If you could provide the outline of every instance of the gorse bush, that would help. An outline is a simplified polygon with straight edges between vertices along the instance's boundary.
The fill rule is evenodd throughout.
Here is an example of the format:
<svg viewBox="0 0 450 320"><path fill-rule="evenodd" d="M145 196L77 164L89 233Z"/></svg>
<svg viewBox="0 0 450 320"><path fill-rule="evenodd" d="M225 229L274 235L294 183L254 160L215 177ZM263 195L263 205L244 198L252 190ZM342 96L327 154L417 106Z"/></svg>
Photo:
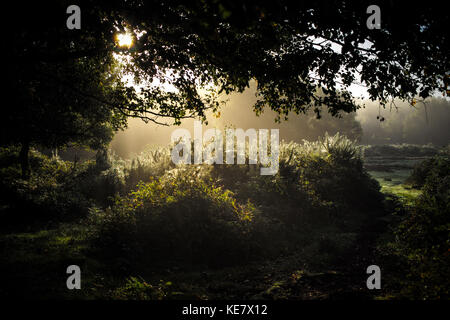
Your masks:
<svg viewBox="0 0 450 320"><path fill-rule="evenodd" d="M177 201L185 201L200 202L206 199L212 202L209 204L217 210L216 214L226 220L251 220L252 216L250 211L245 211L243 206L236 203L236 201L232 196L232 192L228 190L222 190L221 186L217 187L215 185L204 180L195 169L184 168L170 171L160 179L145 183L138 183L137 190L131 193L131 199L125 198L124 201L131 200L126 204L132 207L137 211L159 208Z"/></svg>
<svg viewBox="0 0 450 320"><path fill-rule="evenodd" d="M245 233L248 232L248 225L252 219L255 209L250 202L242 204L237 202L231 191L222 189L211 181L203 179L196 168L182 168L167 172L161 177L146 183L142 182L137 185L136 190L117 200L113 208L93 215L91 219L98 227L97 241L105 247L118 248L124 249L123 254L129 254L138 256L142 254L158 263L159 260L182 260L186 262L216 264L232 263L246 255Z"/></svg>
<svg viewBox="0 0 450 320"><path fill-rule="evenodd" d="M379 184L371 178L363 168L360 149L355 143L337 133L333 138L327 135L323 139L313 142L305 141L302 145L293 142L280 144L279 171L275 176L260 176L257 171L240 167L241 172L237 180L240 184L236 192L240 197L246 196L252 199L257 199L258 203L287 204L291 206L299 206L311 216L326 220L329 215L347 214L356 208L372 207L380 208L382 198L379 192ZM221 181L227 180L228 169L222 171ZM297 209L289 215L301 216L301 210ZM234 190L233 183L228 183L227 187ZM220 167L215 165L214 170ZM302 223L306 222L301 218Z"/></svg>

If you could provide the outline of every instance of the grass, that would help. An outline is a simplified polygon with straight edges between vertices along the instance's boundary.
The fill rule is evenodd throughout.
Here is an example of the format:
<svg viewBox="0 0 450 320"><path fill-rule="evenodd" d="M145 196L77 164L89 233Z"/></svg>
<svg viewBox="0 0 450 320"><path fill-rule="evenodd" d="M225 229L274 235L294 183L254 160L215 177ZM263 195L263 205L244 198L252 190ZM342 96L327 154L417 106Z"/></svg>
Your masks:
<svg viewBox="0 0 450 320"><path fill-rule="evenodd" d="M0 295L33 299L118 299L117 292L127 284L123 276L110 275L106 271L109 267L101 263L94 257L87 255L87 243L77 235L79 231L70 232L65 228L71 226L67 225L53 230L43 230L31 233L19 233L0 236L0 245L7 254L2 256L2 272L9 275L3 282L3 288L8 288L8 292L0 291ZM275 299L292 298L307 299L323 299L332 295L338 296L346 292L354 291L354 287L349 286L349 273L331 272L327 268L308 265L304 261L310 260L316 251L312 251L278 258L272 261L267 261L240 266L215 269L199 266L194 269L172 268L156 271L141 271L134 275L150 284L166 283L170 281L170 299ZM65 269L72 264L79 265L82 271L82 290L67 290L65 284L66 278ZM293 274L304 274L301 281L293 280ZM328 266L327 255L323 253L324 265ZM331 278L333 289L329 288L325 282L329 283ZM322 258L314 256L317 261Z"/></svg>
<svg viewBox="0 0 450 320"><path fill-rule="evenodd" d="M409 175L411 171L409 170L396 170L398 171L391 172L369 171L372 177L373 177L377 180L381 187L380 191L388 196L393 195L397 197L403 204L408 205L412 205L415 199L421 194L421 190L412 188L410 185L404 183L406 179Z"/></svg>
<svg viewBox="0 0 450 320"><path fill-rule="evenodd" d="M7 288L7 292L0 289L0 296L34 299L90 299L105 295L105 290L111 282L116 284L117 280L105 280L105 276L100 274L99 270L105 269L96 258L87 255L88 244L84 238L79 236L85 234L84 227L77 224L65 224L55 229L38 231L34 232L5 234L0 236L0 247L3 253L1 259L1 272L8 275L2 282L2 288ZM66 281L68 276L65 272L67 267L72 264L79 265L82 271L82 290L67 290Z"/></svg>

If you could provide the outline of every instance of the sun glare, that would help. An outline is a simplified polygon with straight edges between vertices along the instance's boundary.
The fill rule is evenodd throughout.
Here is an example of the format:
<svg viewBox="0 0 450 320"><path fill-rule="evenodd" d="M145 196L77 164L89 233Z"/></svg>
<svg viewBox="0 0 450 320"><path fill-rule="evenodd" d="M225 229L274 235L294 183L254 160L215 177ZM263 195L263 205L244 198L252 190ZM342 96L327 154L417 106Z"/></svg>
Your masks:
<svg viewBox="0 0 450 320"><path fill-rule="evenodd" d="M120 33L122 34L117 34L116 39L120 47L126 47L130 48L132 46L133 42L133 38L131 34L127 33Z"/></svg>

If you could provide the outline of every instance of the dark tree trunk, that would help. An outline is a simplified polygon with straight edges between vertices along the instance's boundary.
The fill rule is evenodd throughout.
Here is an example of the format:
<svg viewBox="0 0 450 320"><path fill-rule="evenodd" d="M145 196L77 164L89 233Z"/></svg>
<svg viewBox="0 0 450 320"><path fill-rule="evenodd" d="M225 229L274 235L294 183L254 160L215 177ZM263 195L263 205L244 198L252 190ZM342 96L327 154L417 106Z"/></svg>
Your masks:
<svg viewBox="0 0 450 320"><path fill-rule="evenodd" d="M30 145L29 141L23 141L22 144L21 149L19 155L19 159L21 167L22 174L22 178L24 179L28 179L30 175L29 155L29 151Z"/></svg>

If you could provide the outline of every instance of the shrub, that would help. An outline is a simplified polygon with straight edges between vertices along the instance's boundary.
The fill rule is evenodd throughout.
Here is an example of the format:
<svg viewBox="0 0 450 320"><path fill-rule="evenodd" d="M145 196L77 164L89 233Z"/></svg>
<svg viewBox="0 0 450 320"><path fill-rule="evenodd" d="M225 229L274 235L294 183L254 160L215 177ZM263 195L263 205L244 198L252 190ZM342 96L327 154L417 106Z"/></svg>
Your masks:
<svg viewBox="0 0 450 320"><path fill-rule="evenodd" d="M30 226L34 224L52 224L53 222L66 221L87 213L88 201L84 196L71 187L72 181L78 173L70 162L66 162L54 157L50 158L43 155L34 149L30 151L30 165L32 169L32 174L28 180L22 180L17 159L18 148L3 148L0 155L1 161L8 161L9 165L0 172L1 177L0 190L2 194L3 226Z"/></svg>
<svg viewBox="0 0 450 320"><path fill-rule="evenodd" d="M407 178L406 183L412 185L417 188L421 188L425 185L427 177L431 179L437 175L437 178L445 178L446 173L445 171L448 166L448 157L444 156L437 156L425 160L417 164L414 168L410 176Z"/></svg>
<svg viewBox="0 0 450 320"><path fill-rule="evenodd" d="M194 264L223 265L238 262L248 254L246 235L255 210L251 203L241 204L236 201L231 191L222 189L211 181L201 179L194 168L180 168L166 173L163 177L144 183L139 183L136 189L127 196L122 198L118 198L115 205L110 209L95 215L91 218L97 226L97 241L105 247L127 249L122 254L130 254L134 257L144 255L141 260L166 261L182 261Z"/></svg>
<svg viewBox="0 0 450 320"><path fill-rule="evenodd" d="M0 171L0 190L2 194L1 205L4 226L9 226L52 225L64 221L74 220L84 217L92 205L107 206L110 198L118 194L124 187L122 172L113 168L108 164L111 160L106 160L99 163L92 161L87 161L80 163L75 163L68 161L64 161L57 157L47 157L35 149L30 149L30 160L31 174L28 180L22 179L18 159L19 147L0 148L0 163L5 166Z"/></svg>
<svg viewBox="0 0 450 320"><path fill-rule="evenodd" d="M389 247L394 255L404 264L405 272L405 279L401 282L402 288L400 296L415 299L449 299L449 294L450 254L450 212L449 208L450 200L450 162L448 158L439 156L421 163L413 174L414 178L423 181L422 193L417 199L414 205L405 213L396 229L396 241L391 243Z"/></svg>

